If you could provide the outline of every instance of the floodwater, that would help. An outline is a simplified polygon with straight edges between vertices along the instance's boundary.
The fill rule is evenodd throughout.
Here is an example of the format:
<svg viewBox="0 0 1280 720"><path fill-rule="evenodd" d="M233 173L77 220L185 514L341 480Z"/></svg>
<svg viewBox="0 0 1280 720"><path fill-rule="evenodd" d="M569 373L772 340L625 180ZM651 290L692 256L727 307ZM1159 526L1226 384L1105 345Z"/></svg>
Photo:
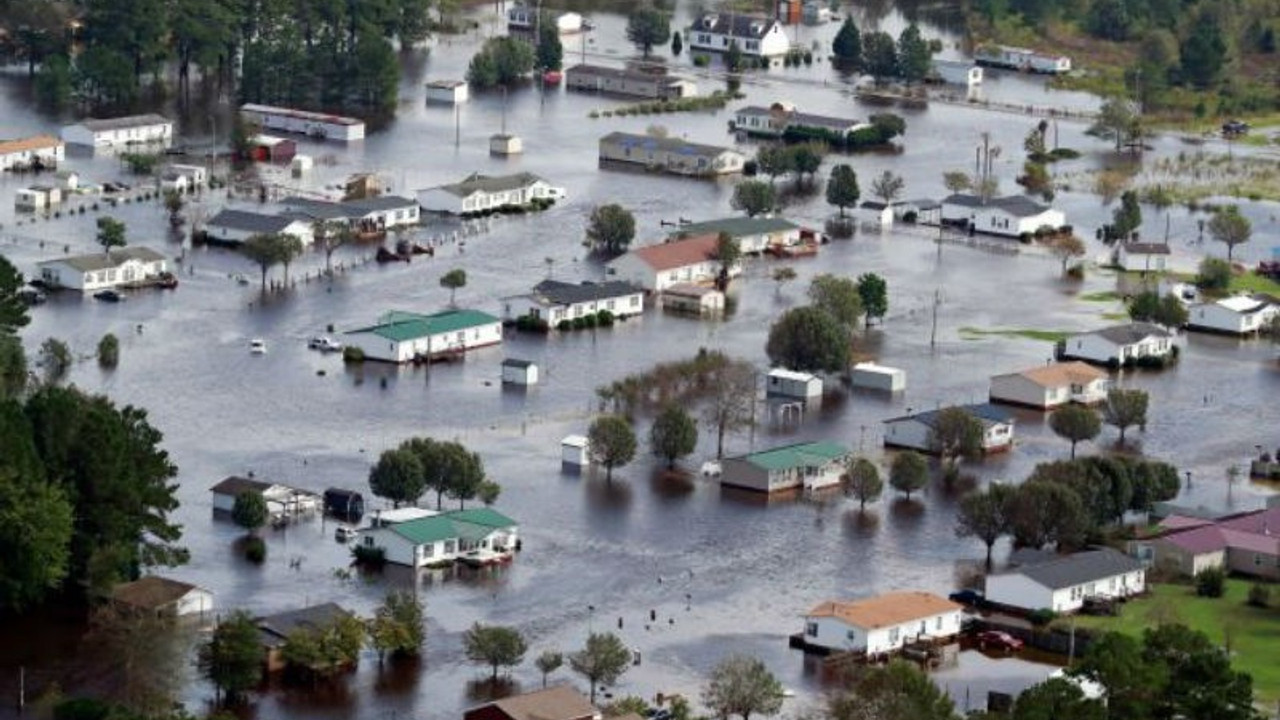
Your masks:
<svg viewBox="0 0 1280 720"><path fill-rule="evenodd" d="M595 140L607 132L663 124L673 135L728 144L727 112L588 120L589 111L620 106L616 100L526 87L507 95L504 123L525 140L525 156L504 160L488 157L486 139L503 125L503 96L483 93L457 111L423 105L423 81L462 76L477 37L436 43L429 54L407 56L401 108L391 127L353 146L300 144L323 161L304 185L314 190L356 171L377 171L403 193L470 174L532 171L568 188L569 200L541 215L491 219L429 259L387 266L360 263L371 248L345 249L337 258L353 268L330 284L313 280L263 302L257 296L255 266L223 248L189 249L177 292L134 293L123 305L62 296L37 309L24 337L32 352L45 337L58 336L87 357L105 331L122 338L121 366L108 374L87 358L71 370L70 382L146 408L179 468L179 519L192 562L168 574L215 591L217 608L267 613L330 600L367 614L390 588L415 587L426 602L430 633L421 667L381 671L371 655L333 690L265 692L253 708L260 718L450 717L487 696L483 669L466 664L460 636L474 622L515 625L530 639L530 659L544 648L575 650L591 630L614 630L642 656L615 694L696 693L706 672L730 652L756 653L797 693L787 713L818 703L822 682L786 641L807 609L823 599L905 589L947 592L971 574L983 548L953 538L955 494L936 486L909 502L889 495L862 514L840 496L770 502L723 491L701 477L665 479L647 455L605 480L559 472L559 438L586 429L599 385L706 347L722 349L765 368L764 330L779 311L803 302L803 288L816 272L881 273L889 281L890 315L862 338L860 349L908 372L908 391L893 397L839 391L795 426L763 425L728 442L731 454L798 440L831 438L880 460L881 421L908 411L984 399L989 375L1043 363L1052 353L1048 343L996 336L968 340L961 327L1081 330L1099 327L1116 307L1073 299L1076 294L1115 289L1116 278L1096 271L1082 285L1059 281L1057 261L1031 249L1012 256L933 241L929 232L867 233L828 245L817 258L790 261L800 278L779 290L768 277L775 261L756 261L737 285L737 310L721 323L650 313L607 330L541 336L509 334L503 346L474 352L462 363L424 368L344 368L339 358L306 350L305 339L332 324L341 333L393 308L431 312L449 302L437 279L454 266L469 273L457 303L497 313L500 297L525 291L549 272L558 279L601 279L604 269L581 248L585 217L595 203L618 201L635 211L641 242L661 236L661 222L728 216L731 184L598 170ZM261 567L245 563L232 548L241 530L211 517L209 487L227 475L248 472L319 492L330 485L365 490L367 472L378 453L415 434L458 439L482 454L489 474L504 487L496 508L520 520L525 549L508 568L481 572L385 572L381 576L344 578L349 551L332 539L333 523L316 520L267 534L269 558ZM1219 507L1254 508L1268 490L1225 482L1224 468L1278 442L1280 375L1273 346L1192 334L1179 367L1162 373L1127 373L1121 383L1152 392L1151 423L1135 440L1144 452L1192 473L1182 501ZM941 196L941 171L968 168L983 130L1006 149L996 165L1009 191L1031 118L936 104L910 112L903 154L850 157L866 188L883 168L905 175L908 196ZM94 214L18 224L5 202L1 249L29 276L40 259L92 250ZM854 116L874 111L843 94L829 67L772 71L741 86L752 104L789 99L806 110ZM26 628L10 631L0 658L0 695L12 699L18 665L27 665L27 688L67 679L79 650L74 638L50 638ZM1022 479L1037 462L1065 457L1067 449L1034 413L1020 413L1016 450L968 468L983 481ZM1049 666L968 658L939 680L958 701L993 689L1015 690L1049 674ZM131 242L179 254L158 204L128 204L114 212L129 225ZM0 102L7 135L46 129L50 122L29 110L16 84L6 84ZM1086 97L1045 91L1037 80L1013 75L998 80L1003 93L1030 103L1088 106ZM499 362L509 356L539 361L546 381L524 394L500 389ZM1063 193L1057 203L1086 237L1110 214L1094 195ZM625 56L621 17L598 14L587 52ZM1261 258L1276 241L1275 207L1250 206L1259 229L1241 257ZM1085 151L1079 168L1103 163L1106 146L1083 135L1084 125L1062 121L1061 144ZM816 226L831 214L820 193L795 199L786 215ZM68 163L94 182L122 176L115 160L99 158ZM1174 210L1170 220L1178 254L1191 258L1194 218ZM195 708L213 697L209 686L192 680L182 695ZM514 687L532 688L541 681L530 661L512 673ZM192 212L212 215L227 199L208 192ZM715 449L706 436L685 466L696 469ZM291 268L299 278L324 266L314 253ZM253 357L246 346L255 336L266 339L270 353ZM0 177L0 197L10 197L23 178ZM1177 153L1179 141L1158 139L1155 152ZM929 344L934 297L938 297L936 347ZM197 137L215 121L200 117L188 123ZM455 231L452 226L424 228L422 239ZM238 272L255 280L245 288L229 278ZM699 78L704 93L719 81Z"/></svg>

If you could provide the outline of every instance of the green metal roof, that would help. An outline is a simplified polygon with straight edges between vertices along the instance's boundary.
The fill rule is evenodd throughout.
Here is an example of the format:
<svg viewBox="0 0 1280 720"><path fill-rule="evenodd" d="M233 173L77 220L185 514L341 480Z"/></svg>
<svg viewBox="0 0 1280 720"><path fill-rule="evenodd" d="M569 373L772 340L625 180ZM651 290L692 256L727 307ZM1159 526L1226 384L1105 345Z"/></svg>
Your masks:
<svg viewBox="0 0 1280 720"><path fill-rule="evenodd" d="M822 464L848 455L850 451L846 448L835 443L823 441L818 442L794 444L743 456L741 459L765 470L783 470Z"/></svg>
<svg viewBox="0 0 1280 720"><path fill-rule="evenodd" d="M516 521L488 507L481 507L451 512L446 515L451 518L461 521L492 528L500 528L513 527L519 525Z"/></svg>
<svg viewBox="0 0 1280 720"><path fill-rule="evenodd" d="M482 540L495 530L518 526L514 520L490 508L475 508L444 513L390 525L391 530L415 544L424 544L453 539Z"/></svg>
<svg viewBox="0 0 1280 720"><path fill-rule="evenodd" d="M394 524L389 527L392 531L408 540L416 545L431 543L458 538L459 536L454 524L446 515L437 515Z"/></svg>
<svg viewBox="0 0 1280 720"><path fill-rule="evenodd" d="M797 225L782 218L726 218L680 226L672 235L686 234L691 235L716 234L724 232L734 237L765 233L770 233L798 229Z"/></svg>
<svg viewBox="0 0 1280 720"><path fill-rule="evenodd" d="M482 311L466 309L445 311L429 315L425 315L402 311L391 311L381 317L378 324L348 332L347 335L371 333L395 342L400 342L501 322L498 318Z"/></svg>
<svg viewBox="0 0 1280 720"><path fill-rule="evenodd" d="M494 528L474 524L455 520L453 523L457 536L462 539L475 542L482 540L494 532Z"/></svg>

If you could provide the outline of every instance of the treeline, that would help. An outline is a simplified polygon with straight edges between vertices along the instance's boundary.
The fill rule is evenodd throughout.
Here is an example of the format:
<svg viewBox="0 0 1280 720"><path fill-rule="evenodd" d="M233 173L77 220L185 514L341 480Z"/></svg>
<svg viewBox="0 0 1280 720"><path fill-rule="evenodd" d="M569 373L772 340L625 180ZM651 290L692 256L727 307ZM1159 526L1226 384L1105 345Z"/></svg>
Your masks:
<svg viewBox="0 0 1280 720"><path fill-rule="evenodd" d="M919 82L925 80L931 71L933 55L941 48L939 41L926 41L915 22L904 29L896 40L886 32L878 31L861 32L851 17L847 16L833 41L832 48L835 62L844 69L861 71L872 76L878 82L895 77L906 82Z"/></svg>

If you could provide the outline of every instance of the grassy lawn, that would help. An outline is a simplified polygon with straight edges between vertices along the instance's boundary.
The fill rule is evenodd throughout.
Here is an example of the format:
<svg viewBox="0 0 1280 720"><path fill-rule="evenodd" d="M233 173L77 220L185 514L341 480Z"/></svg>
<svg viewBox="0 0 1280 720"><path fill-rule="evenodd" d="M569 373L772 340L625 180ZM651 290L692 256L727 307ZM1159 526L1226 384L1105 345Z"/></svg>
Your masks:
<svg viewBox="0 0 1280 720"><path fill-rule="evenodd" d="M959 329L959 333L966 339L971 340L989 336L1012 337L1051 342L1058 342L1074 333L1067 331L1042 330L1034 329L986 329L966 326Z"/></svg>
<svg viewBox="0 0 1280 720"><path fill-rule="evenodd" d="M1259 292L1280 295L1280 283L1267 277L1259 275L1251 270L1243 274L1233 275L1228 292ZM1196 273L1172 273L1173 277L1181 281L1195 283Z"/></svg>
<svg viewBox="0 0 1280 720"><path fill-rule="evenodd" d="M1125 603L1119 617L1077 616L1076 626L1116 631L1137 637L1160 620L1180 622L1207 635L1212 642L1225 644L1229 633L1234 668L1252 674L1256 696L1265 704L1272 705L1280 698L1280 664L1276 650L1280 645L1280 609L1273 606L1280 601L1280 586L1271 585L1273 608L1261 609L1244 604L1251 582L1238 579L1228 579L1224 596L1220 598L1204 598L1196 596L1192 587L1185 585L1153 584L1149 597Z"/></svg>
<svg viewBox="0 0 1280 720"><path fill-rule="evenodd" d="M1114 291L1101 291L1099 292L1087 293L1078 295L1077 299L1087 302L1111 302L1120 300L1119 294Z"/></svg>
<svg viewBox="0 0 1280 720"><path fill-rule="evenodd" d="M1110 312L1101 314L1102 319L1115 322L1126 322L1131 320L1130 315L1126 312Z"/></svg>

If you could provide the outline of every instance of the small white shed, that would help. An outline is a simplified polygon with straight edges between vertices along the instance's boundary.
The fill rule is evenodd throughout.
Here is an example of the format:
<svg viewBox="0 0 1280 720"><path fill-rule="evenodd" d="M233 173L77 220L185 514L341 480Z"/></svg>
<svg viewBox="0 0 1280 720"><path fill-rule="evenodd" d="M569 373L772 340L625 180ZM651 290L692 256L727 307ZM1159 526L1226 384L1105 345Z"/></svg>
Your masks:
<svg viewBox="0 0 1280 720"><path fill-rule="evenodd" d="M296 178L301 176L311 171L314 165L314 160L311 156L303 154L296 154L290 164L292 176Z"/></svg>
<svg viewBox="0 0 1280 720"><path fill-rule="evenodd" d="M523 146L522 139L518 136L505 133L498 133L490 136L490 155L504 156L517 155L523 153Z"/></svg>
<svg viewBox="0 0 1280 720"><path fill-rule="evenodd" d="M766 382L767 395L805 399L821 396L823 391L823 383L821 379L812 374L777 368L769 371Z"/></svg>
<svg viewBox="0 0 1280 720"><path fill-rule="evenodd" d="M851 385L856 388L870 389L891 392L906 390L906 372L901 369L880 365L870 362L855 364L851 374Z"/></svg>
<svg viewBox="0 0 1280 720"><path fill-rule="evenodd" d="M539 380L539 367L531 361L509 358L501 362L502 372L502 383L526 386L537 384Z"/></svg>
<svg viewBox="0 0 1280 720"><path fill-rule="evenodd" d="M462 80L438 80L426 83L426 99L429 103L452 104L466 103L469 99L469 86L467 82Z"/></svg>
<svg viewBox="0 0 1280 720"><path fill-rule="evenodd" d="M561 442L561 457L563 466L584 467L590 464L589 453L589 442L587 437L580 435L570 435L563 438Z"/></svg>

